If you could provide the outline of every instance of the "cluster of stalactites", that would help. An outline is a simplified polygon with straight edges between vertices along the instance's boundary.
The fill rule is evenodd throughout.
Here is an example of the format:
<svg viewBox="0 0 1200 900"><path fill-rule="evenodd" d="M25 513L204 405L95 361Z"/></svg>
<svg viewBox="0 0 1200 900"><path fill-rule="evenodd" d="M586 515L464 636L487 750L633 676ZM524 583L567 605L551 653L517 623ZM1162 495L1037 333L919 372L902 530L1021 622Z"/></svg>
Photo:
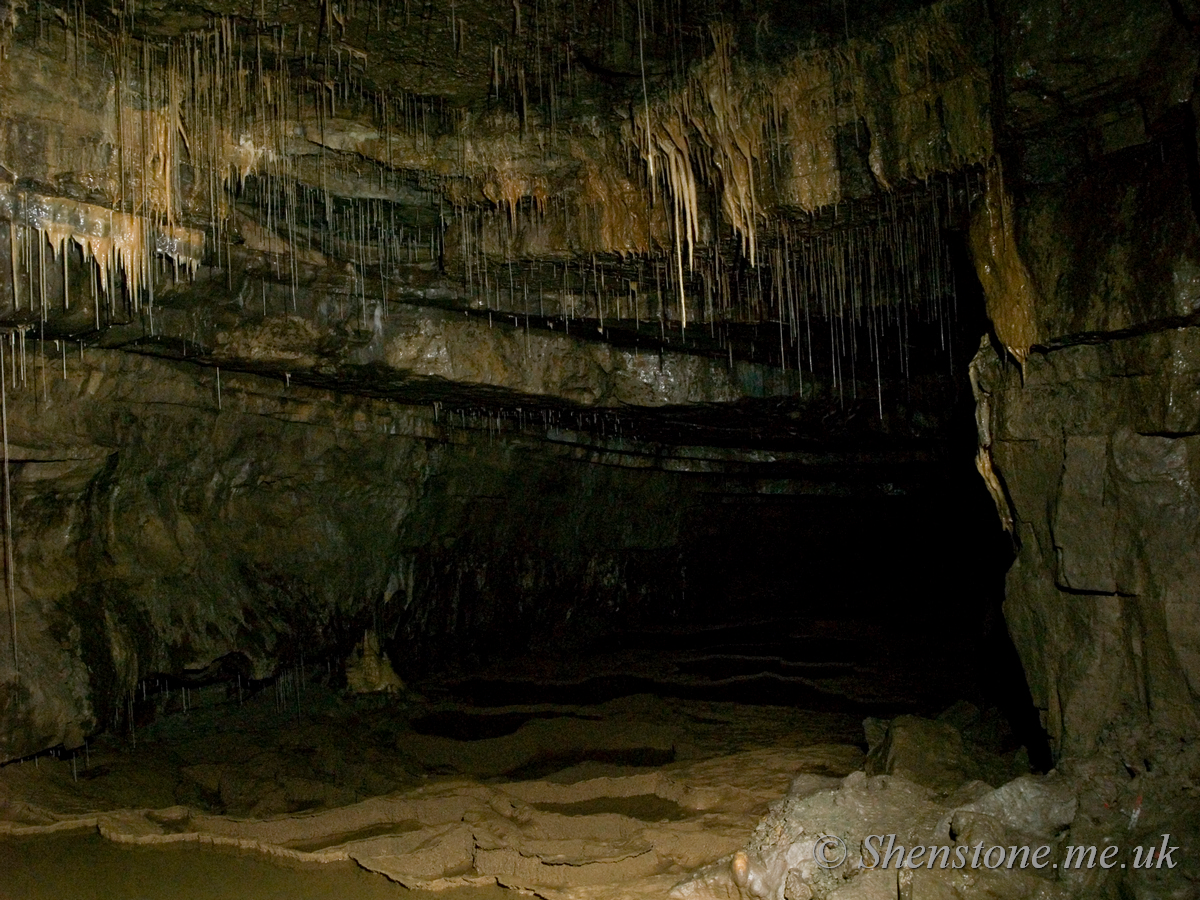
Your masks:
<svg viewBox="0 0 1200 900"><path fill-rule="evenodd" d="M698 180L708 183L720 195L722 211L752 265L758 261L758 232L765 216L787 210L814 211L844 199L837 144L839 129L852 129L860 146L865 146L872 175L880 189L987 162L992 154L992 136L987 112L989 89L987 73L971 56L958 25L965 13L948 0L868 40L852 39L837 47L801 53L771 71L753 70L735 64L732 29L724 24L713 28L713 54L693 69L680 89L643 106L625 124L624 137L644 159L652 193L662 182L674 206L677 255L690 254L697 238Z"/></svg>
<svg viewBox="0 0 1200 900"><path fill-rule="evenodd" d="M267 92L260 79L247 78L246 67L233 64L233 28L225 21L212 30L163 45L130 37L124 30L104 36L101 26L85 18L67 45L76 48L91 41L111 48L111 80L104 141L112 147L111 170L96 183L111 186L107 207L8 187L0 187L0 209L10 220L13 284L9 298L17 309L49 311L44 274L46 249L67 268L69 244L77 244L85 264L94 267L93 289L114 304L120 281L134 310L152 284L154 261L169 259L176 274L191 275L205 253L205 231L183 225L184 218L208 222L219 239L230 210L226 191L268 155L253 128L233 133L224 118L233 113L237 125L247 125L247 90L260 100ZM189 165L196 177L185 183L181 173ZM72 299L64 288L63 305Z"/></svg>
<svg viewBox="0 0 1200 900"><path fill-rule="evenodd" d="M56 259L67 265L67 249L72 242L80 248L84 262L97 268L96 289L108 295L110 304L116 302L112 287L120 275L135 309L142 290L152 276L151 261L161 256L171 260L177 273L193 274L204 253L205 236L202 230L154 221L148 218L87 203L0 187L0 213L9 219L12 298L14 310L27 309L47 315L53 301L46 296L43 253L47 245ZM63 305L69 307L71 297L65 293Z"/></svg>
<svg viewBox="0 0 1200 900"><path fill-rule="evenodd" d="M176 271L190 274L204 254L206 234L181 223L205 223L209 248L219 268L230 250L232 198L252 173L290 184L297 180L296 159L315 151L307 135L323 132L323 123L347 101L380 108L383 126L379 141L387 146L393 129L403 132L418 127L411 103L360 94L364 54L347 53L344 68L339 44L329 51L337 60L337 75L304 80L293 77L287 60L301 49L298 38L279 25L271 34L249 33L227 17L210 27L164 42L134 39L124 27L110 35L89 19L67 44L75 48L90 42L111 52L111 103L106 105L105 141L112 147L108 208L9 189L3 201L13 219L14 266L39 271L46 244L57 260L66 244L76 242L85 261L96 265L99 289L111 293L113 272L121 276L134 309L151 286L151 266L156 257L172 260ZM296 238L295 210L287 203L265 209L268 229ZM9 297L37 306L43 293L27 276ZM315 177L327 211L332 203L325 181L325 154L321 152ZM0 13L10 7L0 0Z"/></svg>

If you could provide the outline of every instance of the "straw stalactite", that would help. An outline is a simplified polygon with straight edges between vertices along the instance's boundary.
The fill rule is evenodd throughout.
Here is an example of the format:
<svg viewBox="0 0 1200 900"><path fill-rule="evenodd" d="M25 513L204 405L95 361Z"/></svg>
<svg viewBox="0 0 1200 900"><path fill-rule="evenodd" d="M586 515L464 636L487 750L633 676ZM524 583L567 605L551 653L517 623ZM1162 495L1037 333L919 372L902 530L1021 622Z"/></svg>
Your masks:
<svg viewBox="0 0 1200 900"><path fill-rule="evenodd" d="M17 635L17 619L14 560L13 524L11 494L10 461L7 408L7 381L5 375L5 362L4 345L7 334L0 338L0 443L2 443L2 468L4 543L5 591L9 612L11 645L14 672L19 670Z"/></svg>

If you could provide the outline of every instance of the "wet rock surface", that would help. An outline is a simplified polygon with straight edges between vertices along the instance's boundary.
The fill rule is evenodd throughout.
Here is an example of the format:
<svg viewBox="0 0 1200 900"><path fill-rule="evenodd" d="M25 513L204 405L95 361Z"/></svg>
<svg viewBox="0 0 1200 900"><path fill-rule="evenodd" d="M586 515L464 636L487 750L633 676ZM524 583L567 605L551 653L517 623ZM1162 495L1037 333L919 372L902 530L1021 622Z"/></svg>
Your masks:
<svg viewBox="0 0 1200 900"><path fill-rule="evenodd" d="M958 728L946 721L924 719L916 716L902 716L891 721L882 740L872 748L864 767L869 776L894 775L943 793L949 793L971 780L1004 781L1028 767L1028 756L1010 752L1007 758L1000 758L993 748L966 742Z"/></svg>
<svg viewBox="0 0 1200 900"><path fill-rule="evenodd" d="M1008 824L1062 826L1064 801L1053 789L1022 782L996 793L978 782L947 797L894 776L870 778L861 771L862 749L843 742L857 731L853 716L635 695L592 706L525 706L482 711L403 694L340 699L322 685L294 683L273 695L267 691L242 699L196 690L188 708L141 729L140 742L104 740L70 762L50 757L0 770L4 833L9 837L95 829L111 841L148 847L196 844L236 847L268 858L310 865L348 860L410 888L442 890L496 884L548 898L662 896L697 866L699 882L714 890L742 847L757 888L744 896L774 896L780 876L771 855L788 833L837 824L851 840L850 818L863 828L892 829L896 820L914 837L970 796L974 815ZM812 866L794 865L794 883L823 898L829 885ZM541 761L541 777L515 760ZM345 753L346 734L356 736L356 753Z"/></svg>
<svg viewBox="0 0 1200 900"><path fill-rule="evenodd" d="M1000 362L990 348L980 352L980 440L995 462L1002 517L1012 515L1017 556L1006 581L1005 616L1057 757L1114 756L1127 761L1132 774L1178 759L1179 747L1191 747L1197 704L1193 624L1197 612L1195 435L1200 432L1195 276L1200 255L1194 106L1196 62L1194 11L1179 5L1157 8L1133 1L1065 19L1051 8L1019 3L1005 12L1006 165L1014 177L1016 237L1038 293L1036 347L1021 370Z"/></svg>
<svg viewBox="0 0 1200 900"><path fill-rule="evenodd" d="M238 374L114 351L52 349L26 360L27 385L7 394L14 493L17 670L4 654L4 754L13 759L60 744L73 750L98 729L134 719L145 683L251 685L313 661L341 667L367 628L382 636L382 648L402 677L444 664L468 669L509 647L539 645L552 651L656 623L726 616L717 584L687 586L687 570L727 578L709 550L690 537L725 533L710 522L696 533L709 508L781 498L863 493L883 522L907 516L906 483L931 464L923 455L727 449L662 444L631 436L596 434L583 420L512 422L353 397L255 375ZM779 659L777 673L751 678L764 664L750 659L712 677L695 672L693 691L723 690L730 699L777 696L821 710L842 702L839 678L851 674L861 702L893 702L885 667L806 669ZM594 681L597 690L655 690L671 684L677 673L666 670L615 670ZM792 583L780 571L777 583L728 584L761 610ZM766 572L786 553L783 533L766 532L779 551L758 548ZM811 606L834 585L811 585Z"/></svg>
<svg viewBox="0 0 1200 900"><path fill-rule="evenodd" d="M1133 848L1158 847L1166 827L1173 847L1192 840L1174 778L1147 773L1131 780L1115 760L1073 764L1045 775L1019 775L1000 756L974 744L977 761L1002 777L935 790L898 775L869 775L861 747L841 742L854 735L855 720L785 709L631 696L594 706L516 706L486 711L411 696L341 697L313 682L299 696L260 694L242 700L197 692L191 707L142 730L138 745L106 739L72 762L49 757L0 770L0 828L6 839L92 830L119 844L156 847L225 847L292 865L321 866L349 860L407 888L442 891L495 885L548 899L666 897L699 900L890 898L895 896L1041 898L1186 896L1197 873L1194 861L1175 853L1173 866L1133 870ZM516 770L497 775L518 754L545 760L547 741L560 750L581 739L579 759L559 758L538 778ZM921 728L948 738L952 725L903 715L886 726L892 746ZM1128 867L1078 864L1077 850L1115 846ZM1007 864L1009 852L1027 846L1034 860ZM648 746L671 747L672 759L645 753ZM342 753L348 733L357 739L353 758ZM462 719L498 721L466 726Z"/></svg>
<svg viewBox="0 0 1200 900"><path fill-rule="evenodd" d="M746 846L758 821L799 773L813 790L831 790L865 762L861 708L874 711L883 728L922 720L896 715L938 682L928 676L945 664L905 652L909 668L876 659L875 640L840 641L838 667L793 678L795 689L811 690L815 680L834 702L828 711L806 711L796 699L756 706L752 680L738 702L722 699L722 687L690 673L696 659L728 659L747 673L753 660L770 676L773 662L801 660L827 628L802 621L659 636L652 647L616 649L597 654L531 654L494 665L468 678L428 677L396 692L356 693L320 663L286 671L272 683L219 682L187 689L178 680L147 681L135 702L134 730L97 736L76 753L45 754L0 768L0 819L7 838L93 830L133 846L223 846L305 866L351 860L407 885L441 889L499 884L549 897L663 897L692 870L710 865ZM998 713L960 700L942 718L966 723L976 755L1001 761L1013 748L1011 737L983 748ZM595 698L597 679L612 671L642 675L655 692ZM921 698L922 711L932 714L955 696L948 685ZM976 799L991 789L974 781L955 803ZM556 699L530 697L535 685Z"/></svg>
<svg viewBox="0 0 1200 900"><path fill-rule="evenodd" d="M416 416L401 408L309 392L289 393L285 385L226 377L218 399L215 380L198 380L193 371L121 354L93 352L90 360L70 360L68 377L10 400L10 437L17 489L14 520L23 524L15 549L18 672L8 653L4 708L6 756L21 756L47 745L76 746L101 723L124 717L138 681L156 672L198 680L222 657L244 683L272 676L281 662L323 643L339 665L366 627L380 610L395 628L423 630L422 621L439 614L438 603L420 604L412 594L414 551L460 538L461 505L437 503L445 492L494 504L510 489L526 493L542 480L532 459L512 446L495 457L485 444L471 443L459 458L429 409ZM572 588L573 608L582 615L588 603L619 603L629 563L675 540L670 523L683 507L674 476L639 472L629 502L643 515L610 525L569 500L573 491L613 498L612 485L600 485L621 469L549 465L557 474L543 482L556 516L578 512L596 560ZM522 629L519 618L505 615L501 628ZM547 522L542 513L523 506L537 527ZM653 482L666 477L656 510ZM492 551L481 546L476 559L485 566ZM504 514L513 529L521 528L516 515ZM490 618L481 602L474 615ZM29 676L54 671L52 680Z"/></svg>
<svg viewBox="0 0 1200 900"><path fill-rule="evenodd" d="M111 840L145 846L196 844L236 847L273 859L311 865L348 859L414 889L492 884L564 898L577 888L611 896L662 895L683 871L733 851L797 770L831 781L861 765L862 750L836 741L854 737L855 718L716 702L668 701L648 695L626 697L598 705L516 706L484 711L410 695L338 696L320 683L292 686L238 698L221 691L192 691L189 706L139 729L136 742L100 740L72 761L48 757L0 769L4 830L7 837L95 829Z"/></svg>

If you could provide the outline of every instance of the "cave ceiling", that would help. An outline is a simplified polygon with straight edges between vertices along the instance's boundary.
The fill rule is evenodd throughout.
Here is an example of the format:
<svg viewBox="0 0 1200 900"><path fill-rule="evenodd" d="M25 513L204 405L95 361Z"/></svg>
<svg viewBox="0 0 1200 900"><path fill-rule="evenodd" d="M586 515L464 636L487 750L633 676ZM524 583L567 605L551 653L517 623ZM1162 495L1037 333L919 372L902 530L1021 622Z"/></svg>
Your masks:
<svg viewBox="0 0 1200 900"><path fill-rule="evenodd" d="M991 120L993 32L971 4L605 3L548 2L354 3L131 3L107 7L5 1L0 91L8 127L0 138L0 219L7 219L5 330L36 340L41 360L90 349L134 351L233 372L432 407L482 428L564 428L653 447L680 445L803 453L890 454L888 464L940 458L982 324L982 299L967 249L970 218L997 179Z"/></svg>

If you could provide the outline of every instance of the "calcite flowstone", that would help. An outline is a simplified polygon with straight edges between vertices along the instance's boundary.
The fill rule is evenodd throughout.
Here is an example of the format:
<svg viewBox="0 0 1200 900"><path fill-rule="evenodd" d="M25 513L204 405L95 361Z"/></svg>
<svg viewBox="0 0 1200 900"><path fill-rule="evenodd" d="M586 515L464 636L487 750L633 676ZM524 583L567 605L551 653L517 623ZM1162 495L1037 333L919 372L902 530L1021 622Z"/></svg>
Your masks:
<svg viewBox="0 0 1200 900"><path fill-rule="evenodd" d="M361 643L356 646L346 663L346 676L348 689L356 693L367 693L382 692L393 693L404 690L404 683L396 674L386 653L381 653L378 636L373 631L367 630Z"/></svg>
<svg viewBox="0 0 1200 900"><path fill-rule="evenodd" d="M93 827L112 841L146 846L187 843L226 846L306 863L352 860L410 888L432 889L497 883L552 899L663 897L680 872L726 854L744 842L764 806L798 771L846 771L862 760L855 747L825 745L802 748L753 751L641 774L595 778L572 783L532 781L485 785L469 781L449 781L321 812L263 819L236 819L204 814L182 806L153 810L122 810L91 813L56 813L26 805L0 806L0 835L31 835ZM647 796L677 804L678 815L657 822L636 817L638 800ZM630 814L573 812L572 804L627 800ZM837 778L806 776L824 784L837 784Z"/></svg>

